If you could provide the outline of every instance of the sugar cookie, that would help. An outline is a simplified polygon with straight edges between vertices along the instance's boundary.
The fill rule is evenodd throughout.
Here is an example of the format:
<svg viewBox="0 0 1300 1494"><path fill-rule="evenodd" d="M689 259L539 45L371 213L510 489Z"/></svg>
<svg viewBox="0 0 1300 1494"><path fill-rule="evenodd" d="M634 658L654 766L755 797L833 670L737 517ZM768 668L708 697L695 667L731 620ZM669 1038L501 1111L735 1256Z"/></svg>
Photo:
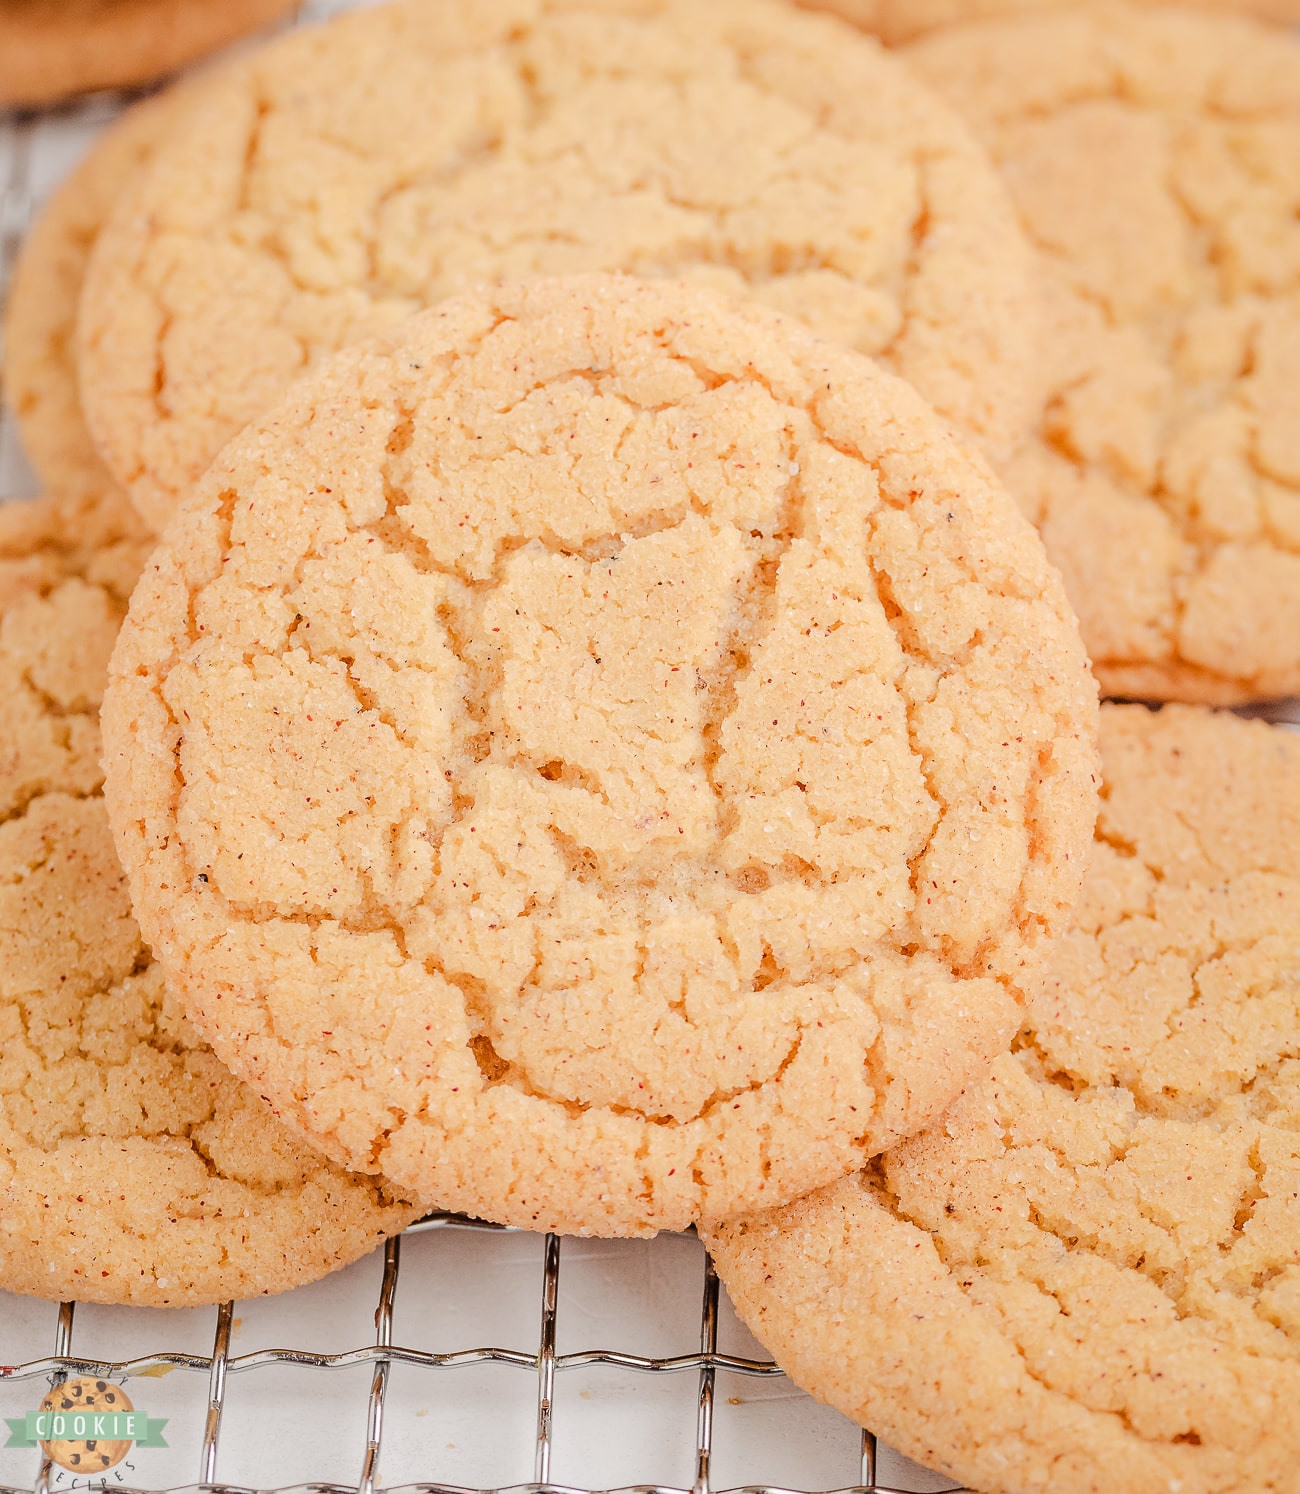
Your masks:
<svg viewBox="0 0 1300 1494"><path fill-rule="evenodd" d="M951 113L877 44L836 22L761 0L414 0L354 14L283 38L228 72L175 132L99 238L82 304L82 394L92 430L109 467L156 530L232 435L323 356L480 280L597 270L696 278L802 316L817 330L885 360L995 454L1015 444L1031 422L1036 348L1028 253L997 177Z"/></svg>
<svg viewBox="0 0 1300 1494"><path fill-rule="evenodd" d="M792 1196L845 1171L934 1114L1013 1037L1047 937L1069 913L1093 825L1095 691L1057 578L1011 500L907 386L863 357L813 338L797 321L681 283L579 275L468 293L333 361L231 444L178 515L132 601L104 711L110 811L142 925L216 1052L331 1155L457 1210L523 1226L614 1234L682 1227L699 1213Z"/></svg>
<svg viewBox="0 0 1300 1494"><path fill-rule="evenodd" d="M77 306L90 253L101 226L134 171L149 157L189 90L172 90L133 107L98 140L79 167L59 188L23 243L5 306L5 395L20 428L25 454L46 489L64 495L98 496L113 482L98 454L82 415L75 355Z"/></svg>
<svg viewBox="0 0 1300 1494"><path fill-rule="evenodd" d="M228 1074L186 1021L135 926L100 795L98 710L109 654L146 541L124 500L76 503L47 500L0 506L0 673L7 710L0 726L0 1287L39 1296L155 1306L186 1305L282 1290L354 1260L411 1220L417 1212L374 1178L351 1177L307 1149L274 1120L261 1100Z"/></svg>
<svg viewBox="0 0 1300 1494"><path fill-rule="evenodd" d="M1266 1494L1293 1494L1300 1460L1300 1052L1300 735L1193 708L1103 707L1103 805L1078 924L1059 949L1052 980L1015 1047L935 1125L858 1174L786 1209L704 1231L740 1313L797 1382L912 1456L990 1494Z"/></svg>
<svg viewBox="0 0 1300 1494"><path fill-rule="evenodd" d="M975 124L1005 176L1050 283L1049 396L1039 435L1002 471L1065 577L1103 693L1214 704L1300 694L1300 61L1300 42L1255 22L1179 11L1103 8L1000 20L935 34L907 51L908 60Z"/></svg>
<svg viewBox="0 0 1300 1494"><path fill-rule="evenodd" d="M155 81L199 57L295 11L299 0L4 0L0 7L0 108L41 106L90 90L131 87Z"/></svg>
<svg viewBox="0 0 1300 1494"><path fill-rule="evenodd" d="M930 31L992 17L1020 13L1037 13L1047 10L1086 7L1090 0L795 0L809 10L828 11L878 35L890 45L899 45ZM1179 0L1182 8L1241 12L1281 24L1293 24L1300 20L1300 0ZM1170 0L1151 0L1156 5L1167 5Z"/></svg>

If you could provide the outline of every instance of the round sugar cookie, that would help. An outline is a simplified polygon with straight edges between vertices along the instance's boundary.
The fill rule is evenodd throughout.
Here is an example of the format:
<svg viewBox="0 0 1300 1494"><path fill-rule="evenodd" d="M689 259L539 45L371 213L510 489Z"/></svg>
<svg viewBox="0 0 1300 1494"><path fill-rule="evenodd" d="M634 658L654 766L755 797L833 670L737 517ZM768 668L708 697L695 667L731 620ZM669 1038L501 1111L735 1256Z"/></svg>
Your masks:
<svg viewBox="0 0 1300 1494"><path fill-rule="evenodd" d="M1010 449L1031 425L1037 349L1028 253L997 175L950 112L869 37L769 0L414 0L359 13L285 37L228 73L170 138L99 238L82 303L80 367L87 415L106 462L156 529L224 443L321 357L474 283L535 274L612 271L700 280L801 316L820 332L883 359L994 454Z"/></svg>
<svg viewBox="0 0 1300 1494"><path fill-rule="evenodd" d="M261 1100L228 1074L186 1021L135 925L100 792L98 709L111 649L134 577L146 557L140 525L124 499L95 504L42 500L0 508L0 672L7 707L0 728L0 1288L46 1297L159 1306L190 1305L281 1290L316 1278L364 1254L417 1213L376 1179L350 1176L307 1149L274 1120Z"/></svg>
<svg viewBox="0 0 1300 1494"><path fill-rule="evenodd" d="M902 44L930 31L992 17L1020 13L1037 13L1045 10L1086 7L1090 0L795 0L807 9L830 12L878 35L890 45ZM1182 9L1236 11L1281 24L1300 23L1300 0L1178 0ZM1149 0L1156 5L1167 5L1169 0Z"/></svg>
<svg viewBox="0 0 1300 1494"><path fill-rule="evenodd" d="M151 82L216 49L295 11L300 0L0 0L0 108L38 107L90 90L138 86Z"/></svg>
<svg viewBox="0 0 1300 1494"><path fill-rule="evenodd" d="M915 1458L990 1494L1294 1494L1300 1457L1300 868L1300 734L1191 707L1102 707L1102 809L1076 929L1059 945L1051 979L1014 1048L938 1122L861 1172L786 1209L705 1229L708 1244L739 1313L797 1382Z"/></svg>
<svg viewBox="0 0 1300 1494"><path fill-rule="evenodd" d="M1039 435L1002 470L1010 488L1039 526L1076 609L1103 693L1214 704L1300 694L1300 53L1300 42L1251 21L1174 11L1106 8L1003 20L937 34L908 49L908 60L968 115L1002 169L1050 284L1048 397Z"/></svg>
<svg viewBox="0 0 1300 1494"><path fill-rule="evenodd" d="M216 1051L332 1157L391 1176L418 1197L501 1222L578 1233L642 1233L796 1194L844 1172L933 1115L1014 1036L1043 945L1076 894L1094 814L1094 687L1056 576L1010 499L903 382L772 312L682 283L584 275L468 292L328 364L228 447L179 514L134 598L104 707L110 807L141 923Z"/></svg>
<svg viewBox="0 0 1300 1494"><path fill-rule="evenodd" d="M77 306L91 249L108 214L135 170L149 158L189 90L171 90L134 106L103 135L51 199L25 241L14 272L5 310L5 398L19 425L25 454L46 489L60 494L98 496L112 486L112 479L98 454L82 415L75 352Z"/></svg>

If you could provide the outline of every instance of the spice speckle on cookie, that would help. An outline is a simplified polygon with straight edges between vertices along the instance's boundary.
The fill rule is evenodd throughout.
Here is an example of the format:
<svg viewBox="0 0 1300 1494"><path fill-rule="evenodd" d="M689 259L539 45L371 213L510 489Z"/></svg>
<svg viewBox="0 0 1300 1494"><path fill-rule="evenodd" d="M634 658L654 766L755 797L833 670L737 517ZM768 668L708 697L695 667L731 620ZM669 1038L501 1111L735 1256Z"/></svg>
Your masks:
<svg viewBox="0 0 1300 1494"><path fill-rule="evenodd" d="M579 1232L640 1233L828 1181L930 1117L1012 1037L1049 937L1068 918L1094 816L1094 689L1068 608L1039 542L987 469L902 382L779 315L682 284L587 276L469 293L332 362L229 446L180 515L134 598L104 712L111 812L143 927L216 1051L334 1157L384 1172L421 1197L500 1221Z"/></svg>
<svg viewBox="0 0 1300 1494"><path fill-rule="evenodd" d="M1297 1194L1300 1189L1300 737L1284 729L1190 708L1108 707L1102 707L1103 796L1091 866L1075 928L1058 947L1051 978L1015 1045L941 1120L861 1173L788 1208L704 1230L720 1272L742 1316L797 1382L917 1458L991 1494L1153 1494L1291 1494L1300 1451L1300 1266Z"/></svg>
<svg viewBox="0 0 1300 1494"><path fill-rule="evenodd" d="M997 175L949 109L871 39L771 0L474 0L407 0L291 34L228 70L168 139L100 236L82 302L80 367L87 416L107 464L157 531L226 441L324 356L480 280L601 270L693 279L802 317L818 332L886 360L942 412L996 455L1012 449L1033 420L1036 301L1027 277L1028 251Z"/></svg>
<svg viewBox="0 0 1300 1494"><path fill-rule="evenodd" d="M0 729L0 1287L50 1298L160 1306L189 1305L280 1290L314 1279L370 1250L417 1213L377 1179L350 1177L302 1145L273 1119L262 1100L229 1075L187 1022L132 918L124 871L115 854L100 789L98 713L110 649L149 542L123 498L40 501L0 507L0 676L7 708Z"/></svg>

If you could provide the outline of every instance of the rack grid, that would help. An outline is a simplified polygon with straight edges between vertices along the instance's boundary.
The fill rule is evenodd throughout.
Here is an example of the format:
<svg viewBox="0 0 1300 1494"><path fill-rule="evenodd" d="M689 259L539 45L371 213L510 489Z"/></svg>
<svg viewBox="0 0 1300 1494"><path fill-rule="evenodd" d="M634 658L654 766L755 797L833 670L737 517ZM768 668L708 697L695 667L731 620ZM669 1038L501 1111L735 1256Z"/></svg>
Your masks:
<svg viewBox="0 0 1300 1494"><path fill-rule="evenodd" d="M659 1357L616 1348L559 1352L561 1254L576 1244L548 1235L542 1245L540 1328L535 1348L470 1347L441 1352L406 1346L394 1330L398 1284L413 1273L402 1265L404 1241L433 1232L465 1232L482 1245L478 1290L486 1301L496 1288L500 1266L493 1258L493 1243L515 1233L453 1215L431 1215L385 1246L371 1340L362 1346L329 1353L291 1347L234 1352L240 1323L234 1302L216 1307L208 1352L163 1348L124 1358L112 1332L105 1356L75 1352L74 1330L92 1310L59 1304L50 1354L27 1321L31 1304L0 1291L0 1409L11 1416L35 1409L47 1388L79 1375L120 1379L134 1387L173 1371L208 1387L200 1425L194 1424L193 1484L172 1483L176 1493L247 1494L265 1484L221 1482L221 1469L233 1445L228 1412L231 1380L276 1366L333 1373L312 1383L324 1416L344 1419L362 1392L343 1385L349 1369L369 1372L363 1445L348 1452L340 1446L335 1465L355 1469L355 1481L280 1482L302 1494L380 1494L386 1407L391 1406L393 1377L404 1367L427 1373L500 1365L535 1378L530 1481L497 1486L511 1494L580 1494L575 1484L551 1483L555 1442L557 1377L600 1367L658 1381L694 1382L693 1399L679 1409L677 1435L692 1448L688 1481L678 1485L643 1482L623 1486L629 1494L710 1494L715 1486L718 1379L725 1375L784 1385L786 1467L798 1462L802 1437L822 1450L814 1465L845 1467L844 1494L900 1494L953 1487L877 1446L875 1439L794 1390L768 1359L718 1351L720 1318L729 1310L711 1263L700 1249L698 1349ZM0 114L0 299L26 232L50 194L102 130L133 99L131 94L102 94L55 110ZM23 458L15 425L0 408L0 501L34 494L37 482ZM48 1494L78 1486L36 1451L29 1482L6 1482L17 1454L0 1452L0 1494ZM438 1458L432 1456L415 1481L391 1486L386 1494L470 1494L466 1483L436 1482ZM311 22L348 7L357 0L307 0L299 20ZM622 1433L600 1419L602 1400L596 1395L596 1423L581 1433L591 1444ZM135 1309L127 1338L135 1339L158 1315ZM664 1237L644 1247L656 1261L682 1237ZM745 1484L745 1494L790 1494L766 1481ZM342 1273L350 1297L363 1290L354 1270ZM135 1494L135 1483L108 1480L107 1487ZM157 1325L161 1342L176 1341L165 1325ZM827 1458L825 1444L838 1442L839 1458ZM480 1467L474 1491L486 1488ZM307 1298L311 1289L281 1299ZM673 1292L690 1291L678 1280Z"/></svg>
<svg viewBox="0 0 1300 1494"><path fill-rule="evenodd" d="M175 1370L206 1377L207 1395L195 1462L196 1483L173 1488L222 1494L252 1494L251 1486L220 1481L218 1461L230 1378L278 1364L331 1372L359 1366L370 1369L364 1444L354 1463L358 1470L355 1482L314 1482L292 1486L303 1494L380 1494L380 1466L387 1394L394 1368L400 1364L436 1372L489 1363L524 1371L536 1381L531 1481L503 1487L502 1494L578 1494L574 1486L551 1482L556 1374L597 1365L640 1374L694 1376L693 1478L690 1485L638 1484L624 1486L623 1494L711 1494L717 1383L720 1373L762 1379L785 1379L769 1360L719 1351L720 1283L710 1261L702 1252L698 1351L659 1357L612 1349L557 1350L560 1273L564 1240L549 1234L543 1242L538 1338L535 1351L480 1346L444 1352L408 1347L394 1340L395 1305L402 1268L403 1236L385 1246L371 1344L341 1352L321 1353L299 1348L266 1348L239 1355L232 1351L236 1323L234 1303L217 1306L210 1353L162 1350L118 1361L73 1352L77 1305L68 1301L58 1306L52 1354L15 1365L0 1365L0 1382L35 1382L39 1393L71 1376L111 1378L134 1385L137 1379ZM843 1423L844 1438L854 1438L859 1479L840 1494L904 1494L903 1486L878 1481L881 1453L873 1436ZM76 1485L37 1452L31 1485L0 1484L0 1494L51 1494ZM410 1227L405 1237L432 1231L473 1231L484 1236L518 1234L454 1215L436 1214ZM466 1485L426 1480L389 1487L385 1494L471 1494ZM746 1484L743 1494L788 1494L769 1485ZM136 1494L131 1483L110 1483L106 1486ZM8 1348L0 1326L0 1354ZM490 1272L484 1272L484 1290L490 1287Z"/></svg>

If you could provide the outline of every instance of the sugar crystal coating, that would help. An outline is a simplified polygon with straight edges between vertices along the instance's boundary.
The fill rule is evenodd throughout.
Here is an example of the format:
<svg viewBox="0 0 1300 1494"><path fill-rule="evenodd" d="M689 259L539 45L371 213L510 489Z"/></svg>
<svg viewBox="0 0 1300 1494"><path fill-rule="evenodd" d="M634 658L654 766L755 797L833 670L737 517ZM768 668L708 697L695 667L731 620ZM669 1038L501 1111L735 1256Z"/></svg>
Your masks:
<svg viewBox="0 0 1300 1494"><path fill-rule="evenodd" d="M216 1051L335 1157L383 1171L427 1200L514 1223L614 1233L683 1226L701 1209L799 1193L918 1126L1012 1036L1043 945L1074 897L1093 816L1093 688L1069 612L1036 538L993 479L904 384L775 314L687 286L597 276L520 284L461 297L333 363L229 447L180 516L134 599L105 708L111 812L142 924Z"/></svg>
<svg viewBox="0 0 1300 1494"><path fill-rule="evenodd" d="M352 1178L310 1151L274 1120L261 1100L229 1075L186 1020L136 927L100 793L98 712L111 650L133 581L148 554L148 539L124 498L9 503L0 510L0 672L7 709L0 727L0 1286L45 1297L157 1306L194 1304L275 1291L311 1280L369 1250L412 1218L415 1211L373 1178Z"/></svg>
<svg viewBox="0 0 1300 1494"><path fill-rule="evenodd" d="M991 1494L1026 1491L1217 1494L1294 1490L1300 1442L1300 1215L1300 1065L1295 1046L1300 1004L1300 737L1278 728L1190 708L1102 707L1103 804L1077 925L1059 947L1051 978L1014 1048L939 1121L862 1172L792 1207L707 1231L720 1272L742 1315L797 1381L911 1455Z"/></svg>
<svg viewBox="0 0 1300 1494"><path fill-rule="evenodd" d="M89 421L110 468L156 530L227 440L324 356L474 283L503 277L602 270L698 279L737 297L754 296L891 365L991 451L1007 451L1029 428L1035 350L1026 251L1003 187L965 130L925 87L867 37L765 0L415 0L361 12L285 37L227 73L163 146L138 190L127 195L99 240L82 304L82 383Z"/></svg>

